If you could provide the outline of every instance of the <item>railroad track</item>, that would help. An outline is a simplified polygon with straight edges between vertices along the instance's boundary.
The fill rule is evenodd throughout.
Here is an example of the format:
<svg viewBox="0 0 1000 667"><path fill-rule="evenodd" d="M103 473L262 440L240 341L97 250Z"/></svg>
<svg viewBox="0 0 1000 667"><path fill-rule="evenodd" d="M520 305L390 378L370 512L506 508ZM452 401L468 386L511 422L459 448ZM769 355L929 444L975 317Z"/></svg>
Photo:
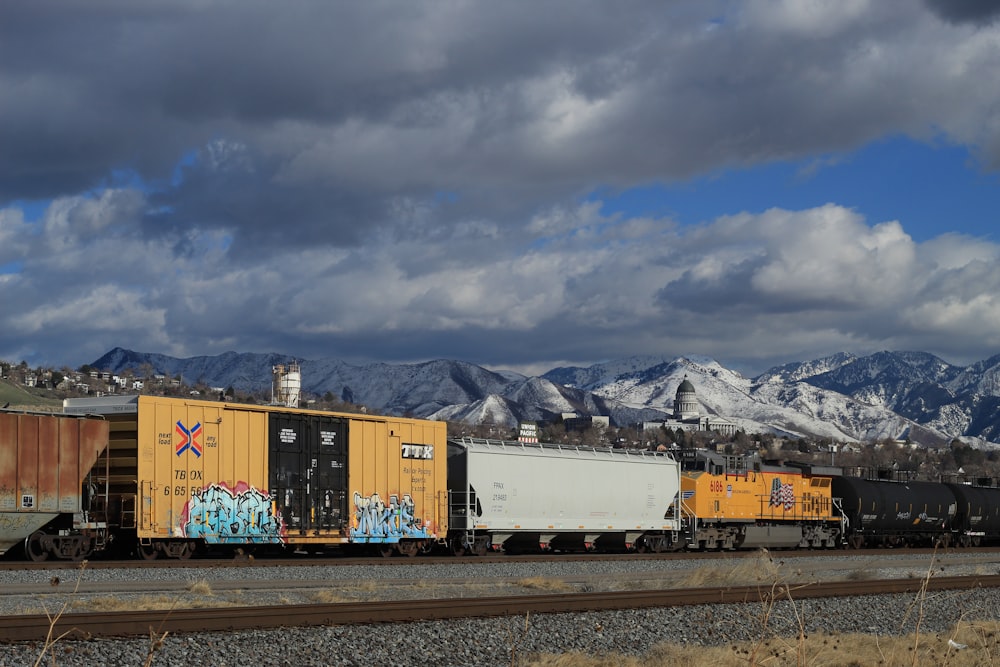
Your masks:
<svg viewBox="0 0 1000 667"><path fill-rule="evenodd" d="M170 634L331 625L401 622L548 613L562 613L707 604L762 603L793 599L893 594L916 594L921 591L956 590L1000 587L1000 575L832 582L791 585L779 583L767 586L735 586L720 588L530 595L526 596L436 599L429 600L189 609L64 614L52 619L44 615L8 616L0 619L0 642L41 641L50 636L71 639L86 639L98 637L155 636Z"/></svg>
<svg viewBox="0 0 1000 667"><path fill-rule="evenodd" d="M528 563L561 561L576 562L647 560L707 560L757 557L759 550L740 551L682 552L635 554L574 554L552 553L521 555L493 554L481 557L423 556L412 558L383 558L340 556L324 557L301 556L256 558L245 556L222 558L196 558L188 560L165 559L152 561L130 560L87 560L86 569L208 569L216 567L232 567L251 566L256 567L370 565L405 566L411 564L478 564L524 562ZM825 550L773 550L772 555L783 559L796 558L803 559L841 555L850 556L875 556L880 554L903 555L927 555L998 554L1000 548L993 546L956 549L908 548L885 550L864 549L860 550L829 549ZM38 563L26 561L0 560L0 570L14 571L27 570L61 570L79 568L82 563L66 560L51 560Z"/></svg>

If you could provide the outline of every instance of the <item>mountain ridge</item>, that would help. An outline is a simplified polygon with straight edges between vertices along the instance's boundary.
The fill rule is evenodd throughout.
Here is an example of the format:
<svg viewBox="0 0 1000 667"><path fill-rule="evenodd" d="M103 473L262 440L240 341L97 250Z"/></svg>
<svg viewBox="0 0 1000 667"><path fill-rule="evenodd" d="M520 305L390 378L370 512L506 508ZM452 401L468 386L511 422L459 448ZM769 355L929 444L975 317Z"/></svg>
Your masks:
<svg viewBox="0 0 1000 667"><path fill-rule="evenodd" d="M337 359L299 360L303 390L320 396L329 392L343 400L395 414L478 423L485 421L511 427L524 420L545 421L569 412L584 415L606 415L618 426L636 426L639 422L661 420L672 415L674 394L685 376L692 380L704 412L729 419L748 432L769 431L794 436L809 436L841 441L872 441L884 438L909 438L927 444L942 444L959 437L975 446L990 446L1000 441L1000 355L960 368L929 353L883 351L864 356L842 353L814 360L784 364L749 379L705 356L637 356L581 367L558 367L533 378L513 371L493 371L468 362L442 359L412 364L370 363L356 366ZM272 366L293 360L289 355L233 352L184 359L115 348L90 365L113 372L148 370L220 386L256 391L269 386Z"/></svg>

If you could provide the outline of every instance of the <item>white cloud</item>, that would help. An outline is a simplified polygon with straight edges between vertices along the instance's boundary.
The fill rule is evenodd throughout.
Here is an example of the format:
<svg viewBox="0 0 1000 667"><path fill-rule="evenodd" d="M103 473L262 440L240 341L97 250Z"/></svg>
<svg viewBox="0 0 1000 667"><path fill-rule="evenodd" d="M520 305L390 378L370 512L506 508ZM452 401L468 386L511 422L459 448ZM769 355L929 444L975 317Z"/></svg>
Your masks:
<svg viewBox="0 0 1000 667"><path fill-rule="evenodd" d="M124 332L132 330L156 331L162 329L164 322L163 311L148 306L140 290L129 290L118 285L102 284L97 283L82 291L74 288L70 293L63 294L49 302L13 315L8 319L8 323L21 334L30 335L49 329L68 331L78 330L82 326L93 332ZM163 338L161 344L168 341Z"/></svg>
<svg viewBox="0 0 1000 667"><path fill-rule="evenodd" d="M774 210L723 217L694 228L677 227L672 221L602 216L599 201L537 215L517 243L493 244L494 254L469 262L432 263L416 274L406 268L416 256L439 256L438 238L416 236L407 245L390 243L346 249L319 247L305 251L275 247L268 260L238 264L221 234L184 239L175 235L141 243L124 233L140 223L111 211L110 200L99 196L94 202L55 201L43 218L53 228L74 235L73 219L81 220L79 231L96 224L104 233L78 240L73 252L58 242L34 246L39 252L17 277L18 286L0 285L13 310L6 310L7 332L33 336L72 331L74 337L95 340L97 354L127 338L136 348L192 354L212 353L205 344L241 347L248 335L276 350L291 335L317 355L331 337L363 338L370 332L398 332L399 337L462 336L480 330L484 342L514 334L549 338L542 348L558 347L561 336L575 336L606 357L675 349L751 360L842 348L873 347L890 340L902 347L922 346L930 332L944 341L995 340L1000 320L998 246L983 240L947 234L919 245L894 221L871 225L856 212L833 204L801 211ZM2 219L9 243L34 243L33 230L8 212ZM487 221L468 223L487 243L496 230Z"/></svg>
<svg viewBox="0 0 1000 667"><path fill-rule="evenodd" d="M23 213L20 209L12 208L0 209L0 266L8 262L21 261L27 253L30 228L25 221Z"/></svg>

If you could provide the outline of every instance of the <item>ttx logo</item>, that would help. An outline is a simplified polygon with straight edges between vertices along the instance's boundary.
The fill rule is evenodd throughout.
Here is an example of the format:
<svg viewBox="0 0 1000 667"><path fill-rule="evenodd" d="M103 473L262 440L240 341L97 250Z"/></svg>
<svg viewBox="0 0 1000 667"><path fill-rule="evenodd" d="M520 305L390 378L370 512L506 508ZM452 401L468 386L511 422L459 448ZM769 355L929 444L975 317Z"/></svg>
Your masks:
<svg viewBox="0 0 1000 667"><path fill-rule="evenodd" d="M202 426L199 421L191 429L187 429L180 419L176 425L176 431L181 437L181 441L176 444L176 455L179 456L189 449L199 458L202 453L202 446L197 440L202 431Z"/></svg>

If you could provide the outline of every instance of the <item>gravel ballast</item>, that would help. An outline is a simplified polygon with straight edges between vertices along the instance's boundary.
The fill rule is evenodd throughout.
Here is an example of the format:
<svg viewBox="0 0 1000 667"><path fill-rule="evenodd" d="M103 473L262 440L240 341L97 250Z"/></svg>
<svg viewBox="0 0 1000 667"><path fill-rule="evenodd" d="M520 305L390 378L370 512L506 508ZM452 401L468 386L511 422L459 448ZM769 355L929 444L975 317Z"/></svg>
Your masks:
<svg viewBox="0 0 1000 667"><path fill-rule="evenodd" d="M770 633L793 636L800 630L889 635L909 635L918 627L924 633L943 632L961 619L996 620L1000 606L1000 589L930 592L917 604L914 595L889 595L776 603L765 629L762 605L720 605L496 618L186 635L166 637L154 658L153 665L366 665L432 665L437 666L510 665L512 649L520 655L574 651L642 655L661 641L711 646L758 639ZM530 563L389 567L376 565L321 568L213 568L210 573L196 570L87 570L83 575L87 583L124 577L182 581L209 576L218 582L231 578L244 584L245 595L252 591L254 578L383 580L395 578L516 577L546 577L642 571L653 573L703 566L718 567L717 561L604 561L592 563ZM55 664L65 667L81 665L143 665L152 644L149 638L124 640L60 641L55 650ZM847 559L863 559L873 578L914 575L914 567L893 568L893 557L877 557L878 569L871 569L872 556L830 556L831 569L851 567ZM73 570L57 571L0 572L0 584L43 583L58 575L63 581L59 586L71 586L77 575ZM40 642L0 646L0 667L30 665L41 654ZM945 575L998 573L996 566L979 563L966 565L950 560ZM271 591L258 600L250 593L248 604L274 604ZM0 605L25 604L2 595Z"/></svg>

